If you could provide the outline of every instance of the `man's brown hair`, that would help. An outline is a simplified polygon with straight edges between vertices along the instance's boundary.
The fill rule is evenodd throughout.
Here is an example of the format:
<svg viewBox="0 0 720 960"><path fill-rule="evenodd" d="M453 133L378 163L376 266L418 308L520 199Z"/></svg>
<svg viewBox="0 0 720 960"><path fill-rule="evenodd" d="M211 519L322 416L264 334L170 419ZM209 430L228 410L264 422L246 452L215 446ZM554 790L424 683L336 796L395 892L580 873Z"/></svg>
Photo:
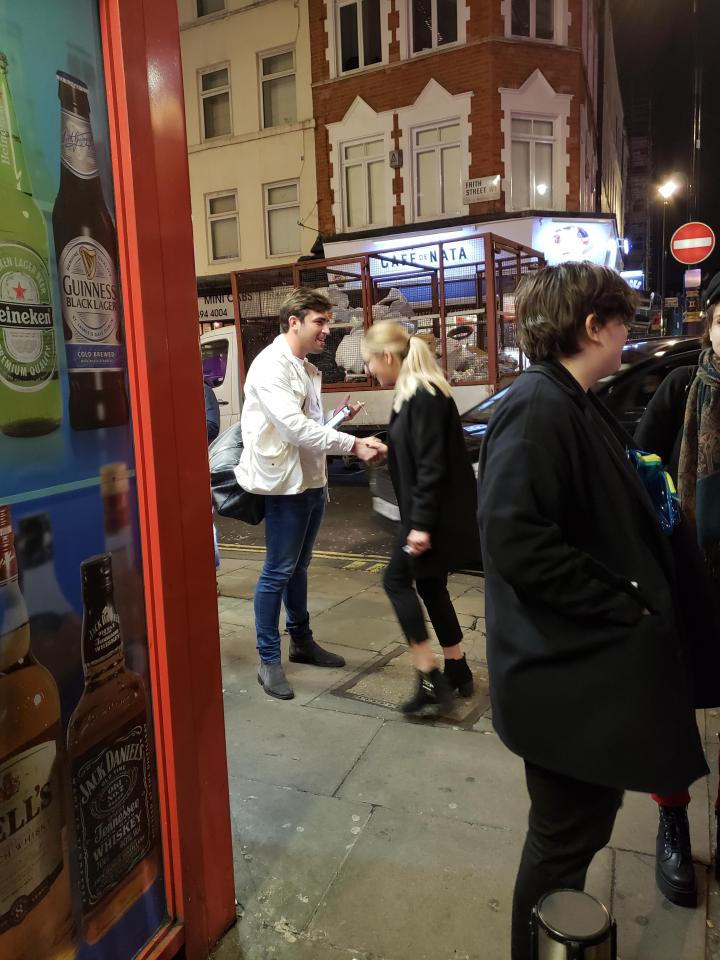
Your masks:
<svg viewBox="0 0 720 960"><path fill-rule="evenodd" d="M613 317L628 322L635 316L636 296L626 282L613 270L585 261L543 267L537 271L526 275L518 286L515 302L521 348L532 362L575 355L581 350L581 339L587 316L594 314L602 326Z"/></svg>
<svg viewBox="0 0 720 960"><path fill-rule="evenodd" d="M302 323L308 312L326 313L332 310L333 304L325 295L316 290L300 287L294 289L286 298L281 305L278 314L281 331L285 334L289 328L289 317L296 316Z"/></svg>

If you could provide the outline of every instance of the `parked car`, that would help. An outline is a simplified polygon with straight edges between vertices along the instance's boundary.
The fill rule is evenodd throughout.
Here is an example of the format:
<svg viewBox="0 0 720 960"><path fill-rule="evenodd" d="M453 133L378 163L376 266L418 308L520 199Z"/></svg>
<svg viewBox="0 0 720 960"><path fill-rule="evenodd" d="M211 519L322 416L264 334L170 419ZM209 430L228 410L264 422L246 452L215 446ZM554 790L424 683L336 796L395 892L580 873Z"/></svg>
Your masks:
<svg viewBox="0 0 720 960"><path fill-rule="evenodd" d="M623 352L621 368L614 374L596 384L595 392L629 433L633 434L650 400L665 376L678 366L697 364L700 348L700 339L693 337L679 338L660 338L649 340L628 342ZM476 474L481 444L491 415L507 394L509 387L505 387L487 399L466 411L461 417L468 452ZM371 470L369 480L373 509L380 515L394 521L399 521L399 512L387 465Z"/></svg>

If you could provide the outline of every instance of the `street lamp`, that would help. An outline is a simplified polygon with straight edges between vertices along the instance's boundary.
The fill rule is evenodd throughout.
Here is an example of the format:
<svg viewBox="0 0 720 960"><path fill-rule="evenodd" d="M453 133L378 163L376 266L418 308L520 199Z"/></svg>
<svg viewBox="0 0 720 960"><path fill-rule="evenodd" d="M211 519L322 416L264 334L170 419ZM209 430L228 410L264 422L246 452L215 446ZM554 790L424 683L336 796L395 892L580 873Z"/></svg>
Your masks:
<svg viewBox="0 0 720 960"><path fill-rule="evenodd" d="M680 187L677 178L671 177L658 187L658 194L663 198L662 223L662 245L660 291L662 308L664 311L666 260L667 253L666 246L666 215L668 202ZM684 178L687 184L687 177L681 173L680 177Z"/></svg>

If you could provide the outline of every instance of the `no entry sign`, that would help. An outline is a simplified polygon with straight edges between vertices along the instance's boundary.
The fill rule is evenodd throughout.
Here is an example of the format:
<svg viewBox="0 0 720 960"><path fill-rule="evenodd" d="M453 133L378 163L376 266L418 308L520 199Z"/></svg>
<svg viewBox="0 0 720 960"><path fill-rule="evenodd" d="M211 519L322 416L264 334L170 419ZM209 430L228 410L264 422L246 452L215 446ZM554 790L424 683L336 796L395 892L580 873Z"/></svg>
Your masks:
<svg viewBox="0 0 720 960"><path fill-rule="evenodd" d="M675 259L681 263L687 265L699 263L706 259L713 251L715 244L715 234L709 226L701 222L689 222L677 229L672 236L670 243L670 251Z"/></svg>

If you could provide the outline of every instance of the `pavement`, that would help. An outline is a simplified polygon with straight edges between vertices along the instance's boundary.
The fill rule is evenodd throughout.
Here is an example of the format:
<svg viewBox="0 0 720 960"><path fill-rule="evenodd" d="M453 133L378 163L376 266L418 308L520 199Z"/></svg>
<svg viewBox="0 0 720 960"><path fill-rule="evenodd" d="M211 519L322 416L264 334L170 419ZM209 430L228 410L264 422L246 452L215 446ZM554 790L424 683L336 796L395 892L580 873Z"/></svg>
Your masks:
<svg viewBox="0 0 720 960"><path fill-rule="evenodd" d="M263 555L258 544L222 549L219 604L238 921L212 954L217 960L508 960L512 889L526 826L528 807L521 761L502 745L492 727L487 689L483 579L469 575L451 576L450 589L465 632L465 650L476 679L476 695L446 720L406 720L394 708L413 688L413 667L380 581L384 558L325 551L313 561L309 578L310 607L316 640L346 658L346 668L329 670L285 663L296 699L285 703L267 696L258 684L252 598ZM701 781L693 786L690 821L701 905L695 911L672 906L656 891L654 877L657 812L649 797L627 793L610 845L592 863L587 890L604 902L618 921L618 960L720 960L720 909L717 885L708 866L711 853L711 792L716 786L717 762L711 759L715 782ZM719 711L698 717L711 756L720 726Z"/></svg>

